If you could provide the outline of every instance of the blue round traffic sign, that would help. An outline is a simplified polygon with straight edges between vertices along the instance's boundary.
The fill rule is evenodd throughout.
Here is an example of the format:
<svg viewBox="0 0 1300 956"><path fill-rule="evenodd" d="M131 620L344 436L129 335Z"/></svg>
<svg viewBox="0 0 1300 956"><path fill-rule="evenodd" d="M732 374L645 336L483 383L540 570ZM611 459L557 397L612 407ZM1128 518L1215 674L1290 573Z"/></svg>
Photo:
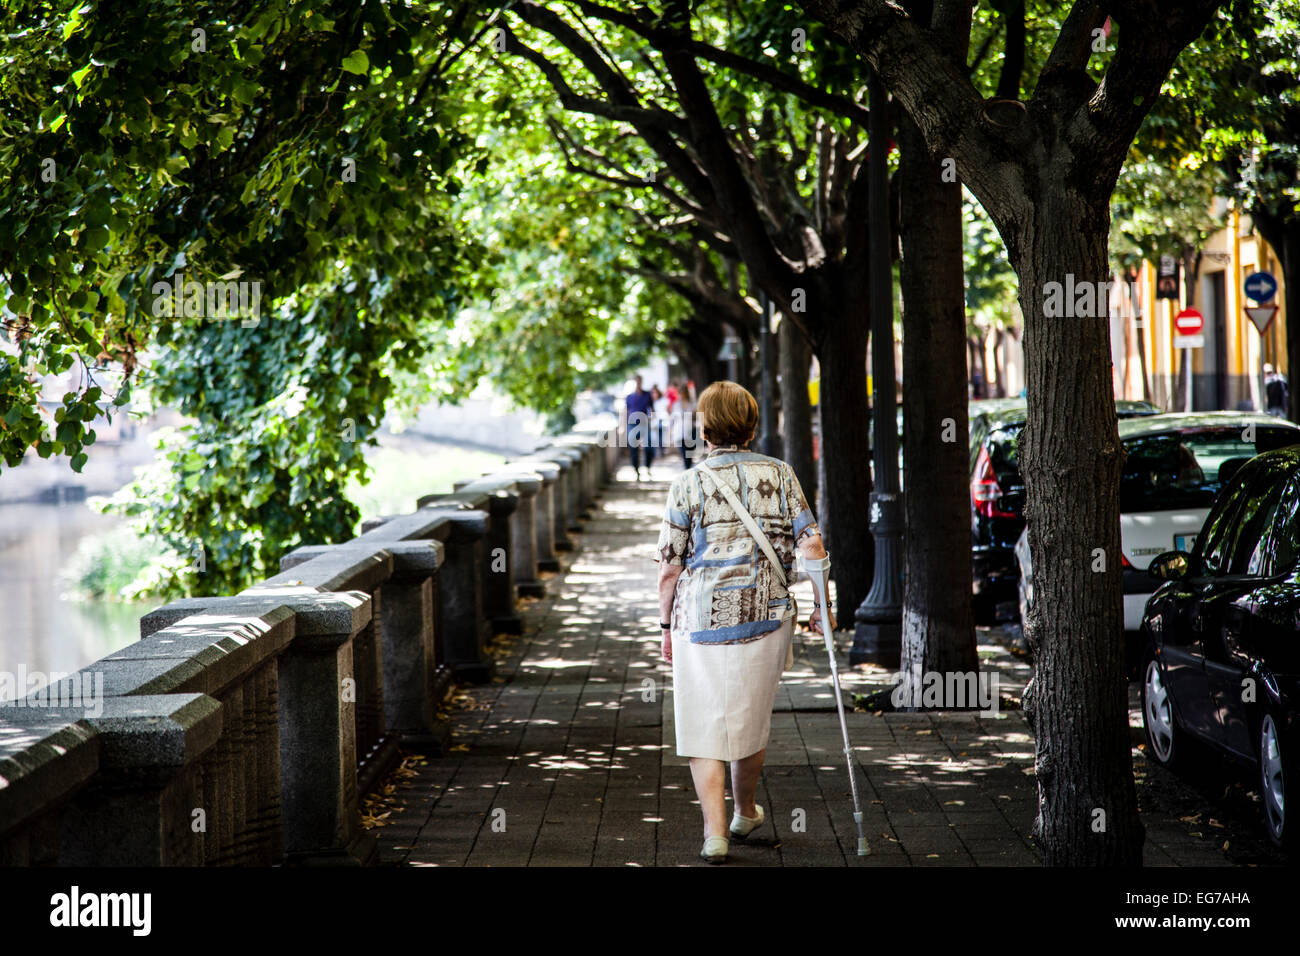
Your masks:
<svg viewBox="0 0 1300 956"><path fill-rule="evenodd" d="M1246 296L1256 302L1262 303L1271 300L1277 291L1277 283L1275 279L1269 272L1259 271L1248 276L1244 283L1244 289Z"/></svg>

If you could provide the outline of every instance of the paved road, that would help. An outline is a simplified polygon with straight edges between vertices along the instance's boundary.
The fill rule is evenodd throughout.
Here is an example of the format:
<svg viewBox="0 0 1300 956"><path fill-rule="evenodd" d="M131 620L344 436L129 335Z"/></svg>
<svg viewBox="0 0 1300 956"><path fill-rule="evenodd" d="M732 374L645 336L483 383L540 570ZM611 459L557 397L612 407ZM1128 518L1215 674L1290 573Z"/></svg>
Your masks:
<svg viewBox="0 0 1300 956"><path fill-rule="evenodd" d="M496 641L497 677L488 685L460 690L450 709L457 747L447 758L408 758L388 797L371 807L385 863L421 866L497 865L652 866L699 865L702 825L685 760L673 750L671 671L659 661L653 554L666 480L639 487L627 480L607 489L563 572L550 578L547 597L524 603L525 634ZM1038 865L1040 858L1029 837L1036 804L1032 738L1019 711L1003 709L996 715L850 713L849 723L872 854L858 858L851 802L822 639L797 633L796 666L782 681L759 799L771 820L746 843L732 842L729 866L867 866ZM1225 865L1218 845L1173 816L1145 813L1149 865ZM1027 674L1026 667L983 631L980 656L1003 675L1002 692L1014 697ZM847 693L885 684L887 673L866 666L843 674ZM843 663L851 637L844 632L839 641Z"/></svg>

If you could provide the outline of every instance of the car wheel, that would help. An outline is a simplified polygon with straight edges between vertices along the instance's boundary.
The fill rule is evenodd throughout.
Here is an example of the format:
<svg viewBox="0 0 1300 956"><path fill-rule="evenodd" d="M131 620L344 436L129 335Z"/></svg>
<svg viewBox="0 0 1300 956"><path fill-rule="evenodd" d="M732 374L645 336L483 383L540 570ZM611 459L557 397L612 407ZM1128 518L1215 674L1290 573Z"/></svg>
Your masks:
<svg viewBox="0 0 1300 956"><path fill-rule="evenodd" d="M1289 772L1292 768L1288 742L1284 736L1281 723L1272 712L1266 712L1261 722L1257 741L1261 788L1261 796L1266 828L1273 843L1290 850L1300 842L1295 835L1296 827L1288 827L1286 816L1286 786L1288 778L1295 779Z"/></svg>
<svg viewBox="0 0 1300 956"><path fill-rule="evenodd" d="M1161 664L1149 651L1145 657L1142 673L1142 706L1143 722L1150 755L1157 764L1171 769L1175 768L1184 748L1185 735L1179 728L1173 702Z"/></svg>

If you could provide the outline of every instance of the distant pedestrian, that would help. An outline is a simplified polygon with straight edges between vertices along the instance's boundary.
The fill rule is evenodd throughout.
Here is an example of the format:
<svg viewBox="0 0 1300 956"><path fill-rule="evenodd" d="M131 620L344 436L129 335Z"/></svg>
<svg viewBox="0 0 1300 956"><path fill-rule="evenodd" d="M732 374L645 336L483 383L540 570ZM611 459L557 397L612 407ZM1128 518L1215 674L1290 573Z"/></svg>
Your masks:
<svg viewBox="0 0 1300 956"><path fill-rule="evenodd" d="M1289 389L1286 377L1277 372L1271 364L1265 363L1264 367L1266 406L1267 413L1274 416L1283 418L1287 417L1289 410Z"/></svg>
<svg viewBox="0 0 1300 956"><path fill-rule="evenodd" d="M624 400L626 412L626 436L631 462L637 481L642 481L641 469L643 457L648 473L652 452L650 448L653 413L653 399L651 393L642 387L642 376L636 375L633 389L627 393Z"/></svg>
<svg viewBox="0 0 1300 956"><path fill-rule="evenodd" d="M651 393L653 401L653 437L651 455L651 459L660 452L657 450L665 447L664 436L664 428L668 421L668 401L664 392L656 384L651 387Z"/></svg>
<svg viewBox="0 0 1300 956"><path fill-rule="evenodd" d="M672 665L676 750L687 758L703 815L705 843L700 855L710 863L725 862L730 835L742 840L765 822L765 810L754 801L771 729L772 710L782 672L790 667L795 609L785 583L793 579L796 552L813 559L827 556L821 535L793 470L786 462L747 450L758 424L758 406L752 394L735 382L715 382L699 396L698 415L708 451L696 466L678 476L670 487L658 544L662 655ZM820 634L824 621L833 629L836 621L828 608L813 612L808 625ZM725 778L730 763L734 815L727 829ZM754 534L738 509L747 511Z"/></svg>
<svg viewBox="0 0 1300 956"><path fill-rule="evenodd" d="M670 434L674 446L679 448L684 468L689 469L696 444L696 399L694 381L684 380L678 390L679 398L671 415L672 420Z"/></svg>

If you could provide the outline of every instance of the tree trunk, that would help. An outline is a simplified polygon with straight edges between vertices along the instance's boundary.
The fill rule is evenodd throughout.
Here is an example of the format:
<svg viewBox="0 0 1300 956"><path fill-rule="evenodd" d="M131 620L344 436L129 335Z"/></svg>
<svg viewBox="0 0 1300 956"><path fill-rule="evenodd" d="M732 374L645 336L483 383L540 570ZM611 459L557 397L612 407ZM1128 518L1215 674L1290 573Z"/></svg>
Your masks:
<svg viewBox="0 0 1300 956"><path fill-rule="evenodd" d="M1180 411L1191 412L1194 408L1194 384L1192 363L1190 354L1192 350L1183 349L1180 361L1176 390L1176 406ZM1179 259L1183 270L1185 308L1197 309L1200 253L1194 250L1185 249ZM1174 309L1180 309L1179 305L1175 302Z"/></svg>
<svg viewBox="0 0 1300 956"><path fill-rule="evenodd" d="M1110 196L1130 145L1180 50L1202 32L1221 0L1124 5L1118 47L1099 86L1087 71L1091 34L1105 22L1103 5L1074 4L1023 112L991 107L964 75L968 58L943 51L933 35L883 0L799 0L801 6L827 23L881 74L939 155L954 159L956 169L997 225L1018 276L1024 317L1028 414L1021 450L1031 548L1040 559L1035 566L1035 604L1026 630L1040 644L1026 707L1036 729L1039 812L1036 826L1048 865L1141 865L1143 830L1137 814L1123 658L1118 482L1123 456L1114 409L1108 321L1104 308L1087 310L1083 317L1066 317L1055 310L1063 289L1044 284L1106 280ZM935 5L949 18L970 16L967 4Z"/></svg>
<svg viewBox="0 0 1300 956"><path fill-rule="evenodd" d="M1283 282L1287 351L1287 366L1286 373L1289 391L1289 403L1288 416L1291 421L1300 422L1300 384L1296 379L1300 371L1300 217L1283 218L1263 209L1253 209L1256 226L1272 248L1279 261Z"/></svg>
<svg viewBox="0 0 1300 956"><path fill-rule="evenodd" d="M1087 317L1045 317L1046 284L1107 280L1107 200L1088 200L1069 187L1068 160L1048 154L1042 165L1027 240L1007 242L1020 283L1020 301L1024 312L1029 416L1021 441L1022 472L1026 483L1030 549L1042 559L1034 562L1035 604L1026 623L1026 635L1038 653L1025 707L1036 733L1039 812L1035 827L1047 865L1141 865L1143 829L1138 817L1132 766L1123 641L1118 481L1123 458L1115 414L1105 300Z"/></svg>
<svg viewBox="0 0 1300 956"><path fill-rule="evenodd" d="M752 361L754 346L753 338L747 329L733 327L734 333L739 340L738 347L739 354L736 360L736 374L735 381L745 387L753 394L758 395L759 387L752 372L757 369L758 363Z"/></svg>
<svg viewBox="0 0 1300 956"><path fill-rule="evenodd" d="M993 330L994 342L994 375L997 384L993 394L997 398L1007 398L1003 358L1004 354L1004 337L1005 333L1001 326L995 326Z"/></svg>
<svg viewBox="0 0 1300 956"><path fill-rule="evenodd" d="M693 349L683 349L678 355L687 373L688 378L696 382L700 391L714 380L723 377L720 373L720 364L715 360L711 361Z"/></svg>
<svg viewBox="0 0 1300 956"><path fill-rule="evenodd" d="M1151 398L1151 392L1145 348L1145 329L1137 327L1137 306L1135 282L1128 283L1130 308L1134 318L1133 322L1139 366L1142 382L1142 400L1150 402ZM1148 315L1145 319L1144 325L1149 326L1152 321L1152 317Z"/></svg>
<svg viewBox="0 0 1300 956"><path fill-rule="evenodd" d="M837 293L821 297L826 306L825 333L818 356L821 370L820 403L822 431L822 453L825 463L825 507L831 517L826 550L834 550L832 576L837 588L835 614L842 628L852 626L853 614L870 589L874 567L874 548L869 529L869 509L865 506L872 488L869 436L870 409L866 379L866 351L870 328L861 303L866 299Z"/></svg>
<svg viewBox="0 0 1300 956"><path fill-rule="evenodd" d="M817 478L816 511L819 526L822 531L824 539L829 540L832 535L831 529L832 525L827 502L824 444L821 408L820 403L814 415L818 438L814 463Z"/></svg>
<svg viewBox="0 0 1300 956"><path fill-rule="evenodd" d="M1142 383L1142 401L1151 402L1151 394L1149 377L1145 352L1145 347L1143 330L1137 330L1137 351L1139 362L1139 367Z"/></svg>
<svg viewBox="0 0 1300 956"><path fill-rule="evenodd" d="M721 348L726 330L714 315L697 313L668 335L671 341L679 344L677 351L699 391L712 382L726 377L726 364L716 357Z"/></svg>
<svg viewBox="0 0 1300 956"><path fill-rule="evenodd" d="M783 318L779 326L778 343L783 451L785 461L791 465L810 504L816 514L817 479L812 452L812 415L808 392L808 374L812 348L792 321Z"/></svg>
<svg viewBox="0 0 1300 956"><path fill-rule="evenodd" d="M1279 254L1285 286L1284 295L1286 317L1288 365L1286 374L1289 391L1289 419L1294 422L1300 422L1300 382L1297 378L1300 373L1300 219L1295 219L1290 222Z"/></svg>
<svg viewBox="0 0 1300 956"><path fill-rule="evenodd" d="M995 397L992 390L991 379L989 375L988 366L987 335L983 333L976 338L976 354L981 380L981 397L991 398Z"/></svg>
<svg viewBox="0 0 1300 956"><path fill-rule="evenodd" d="M979 380L976 374L979 370L979 362L977 356L977 339L973 336L966 337L968 390L972 399L981 399L985 397L979 386Z"/></svg>
<svg viewBox="0 0 1300 956"><path fill-rule="evenodd" d="M901 667L905 689L926 672L977 672L978 660L972 609L967 393L965 378L951 372L965 367L966 350L961 195L960 184L943 184L941 165L933 161L915 124L901 110L898 117L900 150L903 323L903 382L906 537Z"/></svg>

